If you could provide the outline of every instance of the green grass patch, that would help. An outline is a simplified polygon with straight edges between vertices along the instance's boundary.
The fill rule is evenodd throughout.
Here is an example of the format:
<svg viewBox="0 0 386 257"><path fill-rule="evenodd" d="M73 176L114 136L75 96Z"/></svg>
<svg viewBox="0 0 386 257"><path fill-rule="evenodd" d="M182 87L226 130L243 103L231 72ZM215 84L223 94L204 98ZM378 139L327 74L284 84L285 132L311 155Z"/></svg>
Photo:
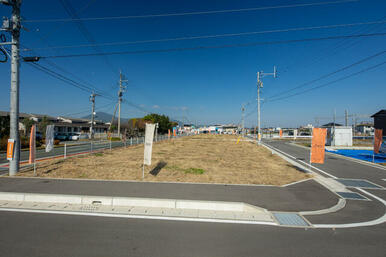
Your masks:
<svg viewBox="0 0 386 257"><path fill-rule="evenodd" d="M202 174L206 171L204 169L196 168L189 168L184 170L185 173L196 174Z"/></svg>
<svg viewBox="0 0 386 257"><path fill-rule="evenodd" d="M175 165L168 165L164 168L166 169L175 171L184 172L186 174L204 174L205 172L205 170L204 169L196 168L189 168L185 169Z"/></svg>
<svg viewBox="0 0 386 257"><path fill-rule="evenodd" d="M95 153L94 156L99 157L103 156L105 154L101 153Z"/></svg>

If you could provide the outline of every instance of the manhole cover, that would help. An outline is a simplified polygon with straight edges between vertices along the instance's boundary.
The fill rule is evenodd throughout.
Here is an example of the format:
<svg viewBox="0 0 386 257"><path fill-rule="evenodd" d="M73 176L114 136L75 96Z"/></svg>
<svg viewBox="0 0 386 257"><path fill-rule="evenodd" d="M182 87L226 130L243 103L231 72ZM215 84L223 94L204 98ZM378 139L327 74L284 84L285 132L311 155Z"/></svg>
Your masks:
<svg viewBox="0 0 386 257"><path fill-rule="evenodd" d="M356 187L361 188L378 189L382 189L382 187L370 182L366 180L354 179L336 179L337 181L341 183L347 187Z"/></svg>
<svg viewBox="0 0 386 257"><path fill-rule="evenodd" d="M358 193L350 192L335 192L343 198L353 200L369 200L369 199Z"/></svg>
<svg viewBox="0 0 386 257"><path fill-rule="evenodd" d="M300 226L304 227L305 226L309 226L309 225L305 219L301 216L295 213L273 213L274 216L279 223L280 225L295 226Z"/></svg>

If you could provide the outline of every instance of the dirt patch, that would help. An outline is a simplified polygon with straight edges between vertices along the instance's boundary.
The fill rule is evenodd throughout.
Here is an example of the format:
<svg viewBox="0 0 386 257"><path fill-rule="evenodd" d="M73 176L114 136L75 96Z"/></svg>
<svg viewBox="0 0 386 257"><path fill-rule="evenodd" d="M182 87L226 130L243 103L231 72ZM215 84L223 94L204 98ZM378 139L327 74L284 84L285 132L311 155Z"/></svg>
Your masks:
<svg viewBox="0 0 386 257"><path fill-rule="evenodd" d="M199 136L186 137L174 140L155 143L153 149L152 165L145 167L145 181L168 181L239 184L258 184L281 185L301 180L310 176L298 170L282 159L263 147L259 147L254 143L242 140L237 144L237 137L229 135L197 135ZM83 178L117 180L142 180L143 144L126 148L115 149L89 155L75 157L65 160L55 160L39 163L37 170L37 176L42 177L69 178ZM20 176L33 176L32 170L18 174Z"/></svg>

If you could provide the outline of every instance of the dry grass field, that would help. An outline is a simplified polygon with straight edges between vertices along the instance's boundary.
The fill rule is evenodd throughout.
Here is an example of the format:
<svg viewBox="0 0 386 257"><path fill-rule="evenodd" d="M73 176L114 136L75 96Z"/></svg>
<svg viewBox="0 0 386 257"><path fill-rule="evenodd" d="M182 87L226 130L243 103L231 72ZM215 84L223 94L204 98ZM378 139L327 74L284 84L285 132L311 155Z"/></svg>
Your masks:
<svg viewBox="0 0 386 257"><path fill-rule="evenodd" d="M152 165L145 167L145 181L193 182L210 183L243 184L256 184L281 185L301 180L310 176L298 170L263 147L259 147L254 143L242 140L236 145L237 137L229 135L199 135L155 143L153 147ZM70 158L65 160L53 160L40 163L37 167L37 176L42 177L65 178L82 178L116 180L142 180L143 145L127 147ZM33 176L33 171L20 172L18 176Z"/></svg>

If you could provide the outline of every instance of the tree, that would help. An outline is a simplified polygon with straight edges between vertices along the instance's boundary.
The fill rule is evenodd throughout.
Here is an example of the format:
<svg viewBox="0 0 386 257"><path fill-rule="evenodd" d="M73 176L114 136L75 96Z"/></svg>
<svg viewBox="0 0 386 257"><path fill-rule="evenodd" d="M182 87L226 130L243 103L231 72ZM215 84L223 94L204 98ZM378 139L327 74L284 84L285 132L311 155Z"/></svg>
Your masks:
<svg viewBox="0 0 386 257"><path fill-rule="evenodd" d="M28 135L30 130L33 124L34 126L35 122L35 121L31 119L27 118L24 118L22 122L25 128L25 136L27 136Z"/></svg>
<svg viewBox="0 0 386 257"><path fill-rule="evenodd" d="M146 115L143 119L152 123L157 123L159 124L158 131L160 133L167 133L168 131L169 128L170 130L173 126L173 123L170 121L168 116L164 115L154 114L155 113Z"/></svg>
<svg viewBox="0 0 386 257"><path fill-rule="evenodd" d="M9 137L10 129L10 117L8 116L1 116L0 119L0 139L2 138Z"/></svg>
<svg viewBox="0 0 386 257"><path fill-rule="evenodd" d="M45 138L46 132L46 127L51 124L51 123L45 115L40 122L39 122L37 126L39 131L41 132L44 138Z"/></svg>

